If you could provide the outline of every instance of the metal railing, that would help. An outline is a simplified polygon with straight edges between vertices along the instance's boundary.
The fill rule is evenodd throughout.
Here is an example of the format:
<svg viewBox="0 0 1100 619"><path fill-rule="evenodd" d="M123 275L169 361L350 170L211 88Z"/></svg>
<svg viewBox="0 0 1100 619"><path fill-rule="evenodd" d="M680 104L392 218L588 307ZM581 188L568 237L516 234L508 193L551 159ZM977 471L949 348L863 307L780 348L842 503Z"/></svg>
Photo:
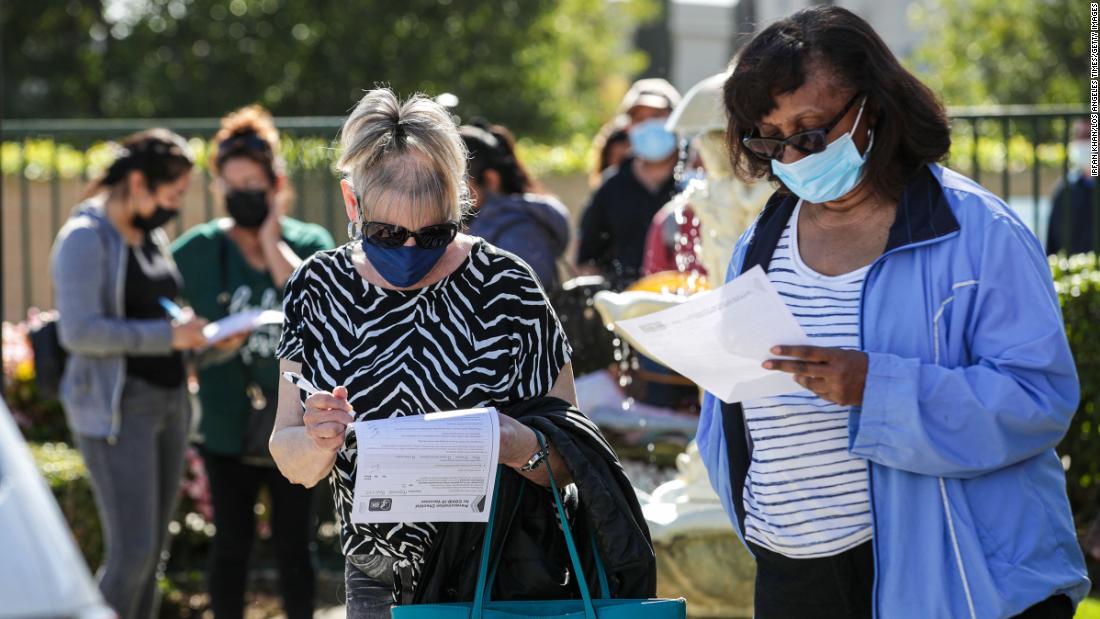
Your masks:
<svg viewBox="0 0 1100 619"><path fill-rule="evenodd" d="M1068 151L1073 121L1087 119L1088 110L1083 106L991 106L980 107L954 108L950 110L954 134L960 135L959 121L968 128L967 133L971 141L970 158L967 171L975 182L982 183L983 171L979 160L982 141L995 140L1007 146L1012 135L1025 134L1028 139L1032 158L1028 166L1032 207L1029 225L1038 236L1044 225L1041 206L1042 193L1041 166L1039 159L1039 146L1053 137L1063 147L1061 161L1057 168L1060 172L1059 178L1066 178L1070 170ZM1013 195L1011 165L1008 161L999 170L1000 190L996 193L1007 201ZM1093 191L1093 246L1100 246L1100 191ZM1063 220L1063 238L1070 238L1072 220L1066 216ZM986 184L988 188L996 190L991 184ZM1045 243L1045 234L1039 237ZM995 128L989 132L990 124Z"/></svg>
<svg viewBox="0 0 1100 619"><path fill-rule="evenodd" d="M1004 106L996 107L950 109L954 144L948 164L994 191L1021 212L1029 226L1045 242L1045 225L1050 206L1047 196L1055 184L1071 170L1067 155L1073 122L1088 117L1084 106ZM2 179L3 207L0 211L0 232L4 248L0 256L0 307L6 320L19 319L31 305L49 306L52 301L47 270L48 250L68 208L75 204L79 186L89 179L86 167L77 178L63 179L59 173L30 175L26 156L18 170ZM79 150L153 126L167 127L188 138L208 139L219 129L219 118L163 118L159 119L113 119L7 120L0 128L0 141L27 144L45 138ZM343 237L343 206L330 165L334 151L318 154L323 165L303 166L288 157L288 172L297 194L295 216L324 225L337 240ZM183 215L169 231L176 234L196 223L209 220L222 212L207 189L212 179L205 167L195 176L200 190L189 192ZM283 117L275 120L282 133L294 139L319 138L326 146L334 140L344 119L343 117ZM1100 190L1093 192L1094 245L1100 246ZM57 168L59 149L53 148L51 165ZM1013 159L1013 147L1024 155ZM1066 233L1073 223L1066 217ZM15 223L17 229L9 230L9 223Z"/></svg>
<svg viewBox="0 0 1100 619"><path fill-rule="evenodd" d="M1 245L18 244L17 250L5 249L0 256L0 310L5 320L20 319L31 306L50 306L52 299L47 273L48 249L71 207L76 204L83 187L90 179L88 165L83 166L78 177L64 178L58 173L60 150L54 147L45 166L50 172L35 175L41 180L32 179L27 166L33 165L25 155L19 170L3 178L3 207L0 213ZM82 151L98 143L121 138L131 133L156 126L168 128L187 138L211 139L220 126L220 118L161 118L157 119L58 119L8 120L3 123L0 141L21 143L25 147L34 141L46 139ZM288 173L297 195L295 216L324 226L338 240L344 233L342 206L335 177L328 164L306 168L288 157ZM170 235L177 236L192 225L211 219L222 212L208 189L212 179L208 168L201 166L193 181L197 190L188 192L181 215L168 229ZM281 133L290 138L318 138L326 144L335 140L344 117L284 117L276 120ZM332 153L321 153L321 159L331 164ZM9 230L8 222L16 222L16 230Z"/></svg>

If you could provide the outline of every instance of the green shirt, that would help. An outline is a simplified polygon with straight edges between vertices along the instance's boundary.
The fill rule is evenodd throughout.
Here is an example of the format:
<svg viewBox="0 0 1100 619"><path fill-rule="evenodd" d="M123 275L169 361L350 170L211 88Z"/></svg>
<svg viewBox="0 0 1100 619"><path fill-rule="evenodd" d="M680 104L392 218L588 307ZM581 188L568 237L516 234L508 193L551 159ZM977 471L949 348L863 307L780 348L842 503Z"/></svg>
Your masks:
<svg viewBox="0 0 1100 619"><path fill-rule="evenodd" d="M282 310L283 291L277 288L268 271L257 271L245 260L236 243L229 239L217 219L194 227L174 242L171 248L185 284L181 294L198 315L212 322L231 314L252 309ZM205 448L223 455L239 455L242 451L251 404L245 389L252 380L259 385L267 398L276 398L278 390L278 360L274 354L282 333L279 324L254 329L237 355L224 362L199 369L199 397L202 409L200 428ZM284 217L281 236L298 257L305 259L318 251L333 248L332 236L320 226Z"/></svg>

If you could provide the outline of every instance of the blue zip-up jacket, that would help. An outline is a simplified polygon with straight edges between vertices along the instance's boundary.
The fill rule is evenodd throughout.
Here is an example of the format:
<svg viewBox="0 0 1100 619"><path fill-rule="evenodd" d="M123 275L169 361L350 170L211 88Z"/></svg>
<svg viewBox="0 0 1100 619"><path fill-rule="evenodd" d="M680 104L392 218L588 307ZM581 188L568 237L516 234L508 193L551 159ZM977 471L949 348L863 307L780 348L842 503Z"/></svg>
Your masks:
<svg viewBox="0 0 1100 619"><path fill-rule="evenodd" d="M850 453L868 461L875 566L874 617L889 619L998 619L1012 616L1055 594L1066 594L1077 604L1090 589L1066 494L1064 470L1054 448L1065 434L1080 397L1078 382L1047 260L1036 238L1004 202L973 181L935 164L917 173L902 194L884 254L871 265L863 285L860 316L861 349L870 357L863 402L849 417ZM744 509L742 495L752 448L740 404L726 404L707 393L696 439L713 485L743 542ZM758 264L765 269L798 198L777 193L736 245L729 272L731 278Z"/></svg>

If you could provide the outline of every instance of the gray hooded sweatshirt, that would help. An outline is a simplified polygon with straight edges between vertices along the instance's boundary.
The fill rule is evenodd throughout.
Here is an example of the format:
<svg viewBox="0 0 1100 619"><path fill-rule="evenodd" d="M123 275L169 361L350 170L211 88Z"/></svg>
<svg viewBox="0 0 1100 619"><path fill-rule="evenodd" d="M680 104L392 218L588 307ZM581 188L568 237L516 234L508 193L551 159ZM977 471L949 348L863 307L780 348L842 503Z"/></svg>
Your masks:
<svg viewBox="0 0 1100 619"><path fill-rule="evenodd" d="M88 201L76 207L70 218L58 233L51 254L51 272L59 318L58 326L61 344L70 353L61 382L61 398L71 429L76 434L113 441L117 438L121 422L120 399L126 375L126 355L169 354L172 350L172 328L169 321L161 319L139 320L125 318L125 279L129 250L117 229L107 220L102 204L95 201ZM158 228L150 234L159 250L171 261L167 235ZM186 390L181 390L186 407Z"/></svg>

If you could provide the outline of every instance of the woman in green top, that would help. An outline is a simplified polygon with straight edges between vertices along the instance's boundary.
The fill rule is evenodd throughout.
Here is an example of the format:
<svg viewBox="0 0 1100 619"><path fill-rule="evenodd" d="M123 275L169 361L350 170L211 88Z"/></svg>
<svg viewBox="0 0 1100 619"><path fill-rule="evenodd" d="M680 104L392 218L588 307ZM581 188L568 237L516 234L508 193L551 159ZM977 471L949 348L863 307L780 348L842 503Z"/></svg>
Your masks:
<svg viewBox="0 0 1100 619"><path fill-rule="evenodd" d="M216 530L207 575L212 608L216 619L240 618L243 613L249 556L256 528L254 506L260 487L266 487L272 501L273 536L285 612L289 619L309 618L313 615L314 569L310 547L313 522L311 491L288 482L274 467L266 450L264 415L273 415L278 389L278 361L274 355L280 336L280 325L261 326L238 339L239 352L226 361L206 366L199 371L201 451L210 482ZM223 197L229 217L200 224L177 240L172 250L185 282L183 295L197 312L212 320L248 310L280 310L284 284L303 259L334 244L330 234L319 226L298 221L284 215L291 193L278 152L279 135L268 112L259 106L250 106L226 115L214 140L216 152L211 165L216 177L212 190Z"/></svg>

